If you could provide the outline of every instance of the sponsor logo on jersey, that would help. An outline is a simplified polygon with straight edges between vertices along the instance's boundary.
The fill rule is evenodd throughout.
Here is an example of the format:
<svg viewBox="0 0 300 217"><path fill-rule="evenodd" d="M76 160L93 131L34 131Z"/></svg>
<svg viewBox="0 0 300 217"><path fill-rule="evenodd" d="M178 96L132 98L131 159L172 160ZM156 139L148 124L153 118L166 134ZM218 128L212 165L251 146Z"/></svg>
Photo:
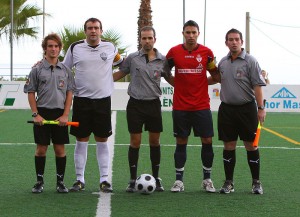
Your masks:
<svg viewBox="0 0 300 217"><path fill-rule="evenodd" d="M193 74L198 73L202 73L202 69L200 68L201 69L196 68L198 69L178 69L178 73Z"/></svg>
<svg viewBox="0 0 300 217"><path fill-rule="evenodd" d="M185 59L193 59L195 57L192 55L187 55L186 54Z"/></svg>
<svg viewBox="0 0 300 217"><path fill-rule="evenodd" d="M203 66L202 63L199 63L198 67L197 65L197 69L201 69L201 72L203 70Z"/></svg>

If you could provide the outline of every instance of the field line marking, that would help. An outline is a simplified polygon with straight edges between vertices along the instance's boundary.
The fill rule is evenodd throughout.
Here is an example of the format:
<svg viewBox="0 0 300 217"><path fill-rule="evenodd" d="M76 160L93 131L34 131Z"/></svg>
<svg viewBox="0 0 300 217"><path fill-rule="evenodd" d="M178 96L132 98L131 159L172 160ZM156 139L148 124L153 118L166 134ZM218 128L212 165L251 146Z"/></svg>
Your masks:
<svg viewBox="0 0 300 217"><path fill-rule="evenodd" d="M286 140L291 143L298 145L300 145L300 142L298 142L283 135L265 127L263 127L261 128L281 138Z"/></svg>
<svg viewBox="0 0 300 217"><path fill-rule="evenodd" d="M99 196L96 213L96 217L110 217L111 215L111 193L107 193L99 192ZM108 138L108 144L110 156L109 169L109 174L111 174L108 178L108 183L109 181L112 185L112 168L114 153L115 134L116 128L116 111L113 111L111 117L112 126L112 130L113 134Z"/></svg>

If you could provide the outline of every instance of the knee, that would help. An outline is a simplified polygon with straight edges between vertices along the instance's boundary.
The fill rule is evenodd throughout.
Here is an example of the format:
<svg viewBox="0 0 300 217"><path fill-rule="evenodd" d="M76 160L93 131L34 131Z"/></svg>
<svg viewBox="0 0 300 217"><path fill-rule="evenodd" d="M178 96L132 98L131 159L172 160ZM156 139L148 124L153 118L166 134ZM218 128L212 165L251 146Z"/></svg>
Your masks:
<svg viewBox="0 0 300 217"><path fill-rule="evenodd" d="M64 145L56 145L54 148L55 155L58 157L64 157L66 155L65 152Z"/></svg>
<svg viewBox="0 0 300 217"><path fill-rule="evenodd" d="M201 138L201 142L205 144L212 144L212 138L210 137L206 138Z"/></svg>
<svg viewBox="0 0 300 217"><path fill-rule="evenodd" d="M46 146L38 145L36 149L35 154L36 156L40 156L41 157L46 156L46 154L48 146Z"/></svg>

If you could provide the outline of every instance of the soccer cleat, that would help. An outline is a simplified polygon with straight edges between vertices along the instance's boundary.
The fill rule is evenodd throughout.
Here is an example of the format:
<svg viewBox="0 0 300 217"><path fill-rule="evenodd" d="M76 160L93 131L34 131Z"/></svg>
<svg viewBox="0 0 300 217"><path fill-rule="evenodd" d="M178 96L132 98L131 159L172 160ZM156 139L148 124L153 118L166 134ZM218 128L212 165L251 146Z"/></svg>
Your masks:
<svg viewBox="0 0 300 217"><path fill-rule="evenodd" d="M56 187L57 192L60 193L68 193L68 190L63 181L58 181Z"/></svg>
<svg viewBox="0 0 300 217"><path fill-rule="evenodd" d="M232 192L234 192L234 183L230 180L226 180L223 185L219 192L223 194L228 194Z"/></svg>
<svg viewBox="0 0 300 217"><path fill-rule="evenodd" d="M160 178L156 178L156 187L155 191L158 192L163 192L164 190L163 186L162 185L162 179Z"/></svg>
<svg viewBox="0 0 300 217"><path fill-rule="evenodd" d="M85 184L82 182L78 180L77 180L69 190L71 192L76 192L85 190Z"/></svg>
<svg viewBox="0 0 300 217"><path fill-rule="evenodd" d="M211 179L206 179L202 181L202 185L203 189L207 192L213 193L217 191L216 190Z"/></svg>
<svg viewBox="0 0 300 217"><path fill-rule="evenodd" d="M263 194L263 189L260 181L258 180L253 180L252 187L252 193L255 194Z"/></svg>
<svg viewBox="0 0 300 217"><path fill-rule="evenodd" d="M130 180L126 189L126 192L131 193L132 193L136 192L135 183L136 185L136 180Z"/></svg>
<svg viewBox="0 0 300 217"><path fill-rule="evenodd" d="M177 179L171 189L171 192L180 192L184 191L184 185L182 181L178 180Z"/></svg>
<svg viewBox="0 0 300 217"><path fill-rule="evenodd" d="M102 191L104 193L109 193L113 192L113 190L111 186L111 184L106 181L104 181L100 183L100 191Z"/></svg>
<svg viewBox="0 0 300 217"><path fill-rule="evenodd" d="M42 193L44 188L44 182L42 181L38 181L34 186L32 189L32 193Z"/></svg>

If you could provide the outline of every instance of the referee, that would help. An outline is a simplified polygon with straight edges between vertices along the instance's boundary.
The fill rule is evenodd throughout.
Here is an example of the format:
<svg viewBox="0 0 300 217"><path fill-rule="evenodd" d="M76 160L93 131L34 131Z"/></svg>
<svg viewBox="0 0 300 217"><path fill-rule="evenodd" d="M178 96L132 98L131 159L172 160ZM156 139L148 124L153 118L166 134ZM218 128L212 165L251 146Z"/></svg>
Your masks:
<svg viewBox="0 0 300 217"><path fill-rule="evenodd" d="M73 96L74 84L74 79L71 70L60 62L59 63L58 57L62 48L62 42L60 38L57 34L50 34L45 37L42 43L42 47L44 51L45 58L41 62L41 63L32 68L24 88L24 92L28 94L28 99L32 113L33 120L35 124L33 127L34 133L34 140L37 145L35 153L35 165L37 181L32 189L32 193L42 193L44 188L44 173L46 161L46 153L51 139L53 144L56 158L57 193L67 193L68 191L63 181L66 167L66 156L64 144L68 144L69 142L68 128L66 124L67 123ZM59 125L43 125L43 120L54 120L59 121Z"/></svg>
<svg viewBox="0 0 300 217"><path fill-rule="evenodd" d="M142 47L142 49L130 54L122 64L119 71L113 74L114 81L118 80L130 73L131 79L128 89L128 93L130 97L126 108L127 116L128 130L130 134L130 145L128 151L128 158L130 173L130 180L125 192L135 193L135 184L137 176L138 162L143 128L143 124L145 131L149 131L150 158L152 167L152 174L156 181L156 187L155 191L164 191L159 174L160 160L161 156L160 147L160 134L163 130L160 98L161 94L160 83L162 75L169 83L172 82L172 76L169 69L165 70L166 63L165 58L154 46L156 39L155 28L148 26L141 28L139 35Z"/></svg>
<svg viewBox="0 0 300 217"><path fill-rule="evenodd" d="M234 191L234 185L233 178L236 161L236 148L238 136L243 141L247 154L247 159L252 178L252 193L257 194L263 194L263 189L260 180L260 156L258 148L253 146L256 131L259 121L262 125L266 116L263 100L262 86L266 85L261 73L262 71L256 59L250 55L242 48L243 42L242 33L236 29L232 29L227 32L225 42L230 51L219 63L218 67L221 77L221 90L220 94L221 104L218 113L218 126L219 140L222 140L224 144L223 157L223 161L226 180L220 190L220 193L228 194Z"/></svg>

